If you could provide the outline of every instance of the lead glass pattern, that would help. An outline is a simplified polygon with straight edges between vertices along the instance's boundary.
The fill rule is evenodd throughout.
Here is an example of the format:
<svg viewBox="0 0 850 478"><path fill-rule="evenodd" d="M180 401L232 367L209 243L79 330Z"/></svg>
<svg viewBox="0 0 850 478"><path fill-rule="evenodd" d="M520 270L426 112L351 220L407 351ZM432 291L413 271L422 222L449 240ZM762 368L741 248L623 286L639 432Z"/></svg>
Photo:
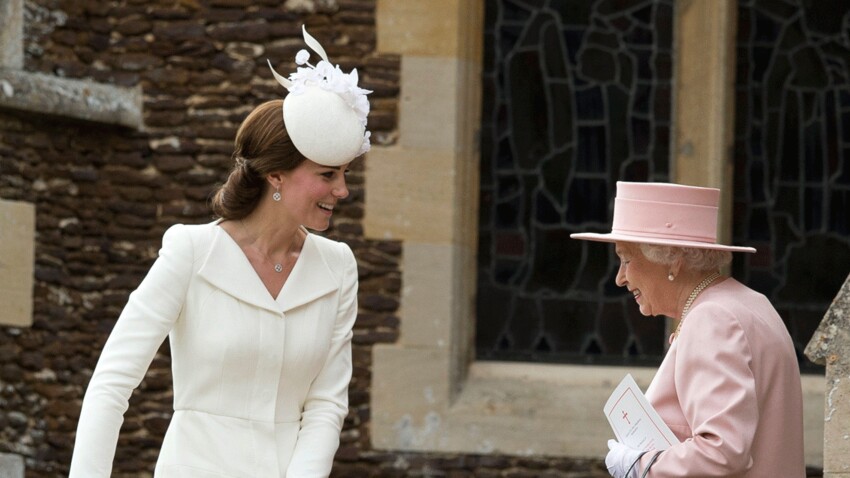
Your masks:
<svg viewBox="0 0 850 478"><path fill-rule="evenodd" d="M735 262L735 276L768 297L777 309L788 327L804 369L815 369L801 354L850 270L850 88L850 4L844 0L801 1L797 0L767 1L742 0L739 4L737 52L734 220L733 235L736 243L756 247L758 252Z"/></svg>
<svg viewBox="0 0 850 478"><path fill-rule="evenodd" d="M479 228L476 350L479 359L550 361L588 363L659 362L664 352L664 321L644 318L624 290L613 285L618 263L610 245L569 239L570 232L609 231L616 180L668 181L671 98L673 7L671 0L493 0L486 2L481 143L481 187Z"/></svg>

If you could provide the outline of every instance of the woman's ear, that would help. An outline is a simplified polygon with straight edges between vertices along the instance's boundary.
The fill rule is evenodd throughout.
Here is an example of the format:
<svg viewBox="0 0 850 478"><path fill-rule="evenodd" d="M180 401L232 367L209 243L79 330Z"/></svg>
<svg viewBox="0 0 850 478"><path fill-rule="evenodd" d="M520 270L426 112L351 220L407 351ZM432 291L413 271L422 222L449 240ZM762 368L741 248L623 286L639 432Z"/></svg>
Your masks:
<svg viewBox="0 0 850 478"><path fill-rule="evenodd" d="M677 256L674 260L670 267L670 272L673 276L678 277L681 270L683 266L684 260L681 256Z"/></svg>
<svg viewBox="0 0 850 478"><path fill-rule="evenodd" d="M270 185L272 189L278 190L281 188L283 180L283 174L280 172L274 172L267 175L266 178L267 181Z"/></svg>

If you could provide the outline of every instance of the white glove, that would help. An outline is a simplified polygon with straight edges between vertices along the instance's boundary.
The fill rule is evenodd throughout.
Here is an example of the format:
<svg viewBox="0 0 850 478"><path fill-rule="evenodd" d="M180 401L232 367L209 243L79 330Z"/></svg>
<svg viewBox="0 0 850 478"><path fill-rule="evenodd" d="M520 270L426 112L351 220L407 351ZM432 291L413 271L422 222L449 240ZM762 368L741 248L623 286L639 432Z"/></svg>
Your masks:
<svg viewBox="0 0 850 478"><path fill-rule="evenodd" d="M609 450L605 460L608 472L615 478L639 478L640 464L638 462L646 452L624 445L613 439L607 442Z"/></svg>

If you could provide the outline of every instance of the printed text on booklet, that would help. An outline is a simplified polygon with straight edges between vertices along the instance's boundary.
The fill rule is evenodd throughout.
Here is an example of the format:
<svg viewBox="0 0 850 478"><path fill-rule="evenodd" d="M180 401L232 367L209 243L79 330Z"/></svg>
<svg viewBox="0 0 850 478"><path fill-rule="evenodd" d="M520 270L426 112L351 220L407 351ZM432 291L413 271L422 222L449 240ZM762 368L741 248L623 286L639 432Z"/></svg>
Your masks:
<svg viewBox="0 0 850 478"><path fill-rule="evenodd" d="M611 395L605 405L603 410L619 442L630 447L646 451L659 450L664 450L680 442L663 421L641 391L631 375L627 374Z"/></svg>

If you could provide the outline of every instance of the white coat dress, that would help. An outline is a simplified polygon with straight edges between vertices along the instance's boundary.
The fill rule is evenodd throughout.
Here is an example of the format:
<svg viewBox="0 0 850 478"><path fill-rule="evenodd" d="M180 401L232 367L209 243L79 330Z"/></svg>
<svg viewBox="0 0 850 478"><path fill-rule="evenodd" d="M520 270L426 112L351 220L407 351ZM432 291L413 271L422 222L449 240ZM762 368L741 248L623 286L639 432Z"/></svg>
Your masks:
<svg viewBox="0 0 850 478"><path fill-rule="evenodd" d="M173 380L174 412L155 469L156 478L283 478L328 477L348 409L347 391L352 372L351 349L352 328L357 314L357 266L350 247L309 233L291 274L276 298L271 296L236 242L216 223L194 226L175 225L165 233L158 259L128 302L105 345L84 398L69 478L110 477L119 432L132 390L138 386L166 335L170 340Z"/></svg>

